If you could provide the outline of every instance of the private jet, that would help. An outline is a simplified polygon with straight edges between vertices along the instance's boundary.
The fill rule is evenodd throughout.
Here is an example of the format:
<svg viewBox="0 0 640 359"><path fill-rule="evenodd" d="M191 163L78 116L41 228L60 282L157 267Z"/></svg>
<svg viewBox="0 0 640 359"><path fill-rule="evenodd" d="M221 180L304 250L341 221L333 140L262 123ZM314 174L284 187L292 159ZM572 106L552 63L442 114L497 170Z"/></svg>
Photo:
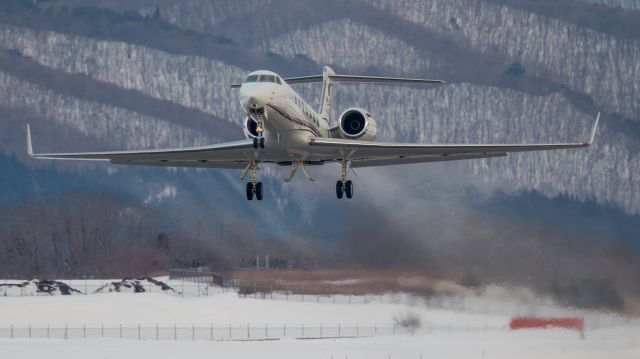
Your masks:
<svg viewBox="0 0 640 359"><path fill-rule="evenodd" d="M237 141L196 147L127 151L71 153L34 153L30 128L27 124L27 139L28 155L33 158L44 159L81 160L100 160L122 165L241 169L240 181L251 172L251 177L246 186L246 200L263 200L263 185L258 179L259 165L274 164L290 168L284 180L290 182L299 168L309 180L313 180L306 168L335 162L341 165L340 175L335 187L337 198L352 198L354 191L353 182L347 178L353 168L487 158L505 156L512 152L551 150L588 147L593 143L600 115L595 120L588 140L584 142L537 144L429 144L376 142L377 125L371 113L364 109L353 107L342 112L333 126L330 118L333 85L339 82L387 83L443 85L445 81L425 79L365 76L338 75L330 68L325 66L322 75L287 78L283 78L274 72L261 70L250 73L241 84L235 84L230 87L239 89L240 104L245 114L243 129L246 139ZM322 83L323 88L319 111L315 111L290 85L302 83Z"/></svg>

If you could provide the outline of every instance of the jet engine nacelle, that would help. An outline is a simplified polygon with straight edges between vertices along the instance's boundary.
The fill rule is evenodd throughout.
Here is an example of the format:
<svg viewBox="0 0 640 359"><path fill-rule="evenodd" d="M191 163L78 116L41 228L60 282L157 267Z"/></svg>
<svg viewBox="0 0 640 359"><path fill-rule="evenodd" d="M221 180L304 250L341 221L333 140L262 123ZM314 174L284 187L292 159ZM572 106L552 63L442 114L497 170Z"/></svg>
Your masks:
<svg viewBox="0 0 640 359"><path fill-rule="evenodd" d="M243 125L243 131L246 138L249 139L257 138L258 134L257 130L258 124L253 118L249 117L247 117L244 122Z"/></svg>
<svg viewBox="0 0 640 359"><path fill-rule="evenodd" d="M343 112L339 119L339 123L338 128L340 136L347 139L356 139L368 141L375 140L377 132L377 125L375 121L366 110L359 108L350 108Z"/></svg>

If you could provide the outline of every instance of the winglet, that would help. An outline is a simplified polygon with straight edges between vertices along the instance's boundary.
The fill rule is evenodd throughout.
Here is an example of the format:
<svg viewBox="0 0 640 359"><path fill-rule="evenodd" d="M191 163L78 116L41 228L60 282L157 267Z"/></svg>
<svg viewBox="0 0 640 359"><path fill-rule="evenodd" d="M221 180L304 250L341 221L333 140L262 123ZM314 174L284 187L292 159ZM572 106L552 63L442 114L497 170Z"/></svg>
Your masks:
<svg viewBox="0 0 640 359"><path fill-rule="evenodd" d="M27 147L28 155L31 157L33 157L34 153L33 149L31 135L30 126L31 125L27 124Z"/></svg>
<svg viewBox="0 0 640 359"><path fill-rule="evenodd" d="M597 116L596 120L592 127L589 140L588 139L587 145L589 145L589 146L593 144L596 134L599 121L600 117L600 111Z"/></svg>

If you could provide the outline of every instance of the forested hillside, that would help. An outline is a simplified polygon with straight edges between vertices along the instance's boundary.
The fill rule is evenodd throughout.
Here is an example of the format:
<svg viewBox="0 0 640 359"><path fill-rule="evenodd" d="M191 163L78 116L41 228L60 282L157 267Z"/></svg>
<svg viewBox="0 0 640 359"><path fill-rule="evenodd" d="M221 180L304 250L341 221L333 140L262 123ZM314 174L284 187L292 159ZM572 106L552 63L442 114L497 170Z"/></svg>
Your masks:
<svg viewBox="0 0 640 359"><path fill-rule="evenodd" d="M298 243L297 257L304 264L305 249L347 257L353 254L363 266L381 260L386 244L373 256L352 253L354 242L367 246L358 229L374 227L373 244L385 243L382 217L396 220L391 225L406 229L386 239L391 247L408 249L386 263L434 266L446 272L466 271L432 259L439 250L458 260L447 239L502 246L503 253L477 252L477 271L497 275L486 267L498 257L514 256L532 264L523 251L523 241L544 242L547 251L563 248L580 263L594 247L606 246L607 261L599 271L622 287L630 288L628 272L633 270L640 242L631 233L640 231L640 35L638 1L406 0L293 1L125 0L8 0L0 2L0 145L4 154L0 163L3 213L31 214L22 203L47 203L70 196L76 201L108 201L115 214L143 206L159 224L140 235L152 244L160 231L181 244L193 239L219 253L225 233L234 233L233 257L225 266L245 262L257 253L239 251L247 237L257 244L261 238L283 251L281 243ZM333 117L352 105L368 108L378 122L380 136L388 140L436 143L584 141L598 111L603 115L595 146L589 150L518 154L505 158L442 164L358 170L356 200L349 203L335 202L331 186L338 174L337 166L310 169L319 181L283 184L285 169L264 167L261 173L270 189L262 208L244 201L236 171L122 168L103 164L35 162L25 157L25 125L31 122L36 150L59 151L153 148L207 144L241 138L242 115L236 91L228 87L255 69L271 69L286 77L320 73L325 64L341 73L441 78L450 84L439 88L350 85L337 86ZM0 244L15 251L15 238L35 238L41 251L48 251L52 233L62 233L56 223L77 214L51 209L49 225L30 232L28 222L11 215L3 220ZM108 273L108 268L48 261L49 267L15 264L7 272ZM149 261L147 268L162 268L173 262L188 262L194 251L176 250L161 261ZM529 280L544 288L548 272L530 273L500 280ZM296 85L308 102L318 106L319 86ZM109 240L117 247L140 232L115 229ZM531 220L531 201L539 213L557 213L562 219ZM130 222L94 222L95 227L129 228ZM413 262L401 256L417 249L425 255ZM557 267L562 268L563 256L541 256ZM54 256L74 256L70 251L59 251ZM632 258L618 256L631 248ZM335 263L324 258L307 262ZM603 219L594 225L594 213ZM573 273L563 280L577 280Z"/></svg>

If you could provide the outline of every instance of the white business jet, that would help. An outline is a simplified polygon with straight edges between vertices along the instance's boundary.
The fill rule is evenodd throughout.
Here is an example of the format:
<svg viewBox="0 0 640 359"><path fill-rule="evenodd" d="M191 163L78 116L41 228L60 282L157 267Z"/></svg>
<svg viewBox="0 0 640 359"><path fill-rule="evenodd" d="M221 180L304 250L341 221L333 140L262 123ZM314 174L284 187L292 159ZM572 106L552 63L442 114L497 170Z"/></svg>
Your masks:
<svg viewBox="0 0 640 359"><path fill-rule="evenodd" d="M332 99L332 85L337 82L400 83L411 84L446 84L439 80L361 76L337 75L328 67L324 67L322 75L291 78L284 79L275 73L261 70L250 73L242 84L231 86L239 89L241 106L246 115L243 126L246 140L194 147L130 151L36 154L33 150L29 126L27 125L28 155L34 158L73 160L109 160L112 164L154 166L242 169L241 181L251 172L251 179L246 186L246 196L248 200L263 198L263 185L258 180L258 169L261 164L275 164L289 167L285 181L290 182L299 168L312 181L306 167L336 162L341 165L340 179L336 183L336 198L353 198L354 184L347 178L351 168L472 159L505 156L511 152L581 148L590 146L593 142L599 118L599 113L592 128L590 137L586 142L543 144L422 144L375 142L377 131L376 121L367 110L360 108L350 108L344 111L333 126L330 116ZM289 84L310 83L323 83L323 90L319 112L317 112L291 88Z"/></svg>

